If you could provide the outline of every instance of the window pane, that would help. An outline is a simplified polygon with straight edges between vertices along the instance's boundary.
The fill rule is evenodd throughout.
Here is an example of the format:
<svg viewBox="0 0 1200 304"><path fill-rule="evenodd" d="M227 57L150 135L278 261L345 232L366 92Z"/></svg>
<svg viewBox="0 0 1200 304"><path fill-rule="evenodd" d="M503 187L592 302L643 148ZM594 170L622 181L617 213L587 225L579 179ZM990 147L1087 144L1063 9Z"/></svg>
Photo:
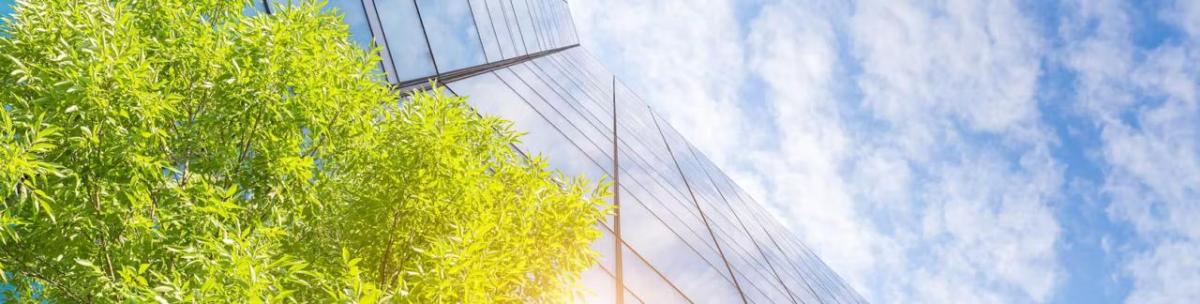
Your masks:
<svg viewBox="0 0 1200 304"><path fill-rule="evenodd" d="M509 35L513 42L518 56L528 54L529 50L525 46L523 42L524 41L523 34L513 8L512 0L497 0L500 2L503 14L505 18L509 31Z"/></svg>
<svg viewBox="0 0 1200 304"><path fill-rule="evenodd" d="M266 7L264 2L260 0L254 0L250 5L246 5L242 10L242 14L246 16L254 16L260 13L266 12ZM0 4L6 1L4 0L0 0ZM7 1L11 3L16 1Z"/></svg>
<svg viewBox="0 0 1200 304"><path fill-rule="evenodd" d="M351 41L363 48L369 48L371 43L371 37L370 27L361 0L329 0L327 6L322 10L333 10L342 16L343 20L349 27Z"/></svg>
<svg viewBox="0 0 1200 304"><path fill-rule="evenodd" d="M513 10L517 19L517 23L522 33L521 37L528 53L534 53L541 50L537 42L537 34L535 30L536 28L532 22L527 0L509 0L513 6Z"/></svg>
<svg viewBox="0 0 1200 304"><path fill-rule="evenodd" d="M443 73L480 64L485 62L482 45L474 21L469 3L465 0L417 0L417 6L420 11L421 15L437 67Z"/></svg>
<svg viewBox="0 0 1200 304"><path fill-rule="evenodd" d="M502 58L505 59L515 57L520 53L519 48L514 42L515 40L512 38L510 28L504 10L506 0L484 0L484 5L488 12L489 20L494 30L494 34L501 50Z"/></svg>
<svg viewBox="0 0 1200 304"><path fill-rule="evenodd" d="M418 16L414 3L410 0L377 0L375 3L387 43L387 47L394 65L396 77L400 82L434 75L435 71L432 60Z"/></svg>
<svg viewBox="0 0 1200 304"><path fill-rule="evenodd" d="M484 53L489 62L494 62L503 59L499 43L496 38L496 33L492 23L486 0L470 0L471 9L484 49Z"/></svg>
<svg viewBox="0 0 1200 304"><path fill-rule="evenodd" d="M582 297L578 303L599 304L615 303L614 291L615 289L615 282L613 277L609 272L611 271L596 265L581 274L580 281L582 288Z"/></svg>
<svg viewBox="0 0 1200 304"><path fill-rule="evenodd" d="M521 149L527 153L545 155L548 159L549 166L571 176L584 175L594 181L607 174L606 163L601 163L592 159L581 150L580 146L568 139L562 132L567 131L548 121L555 116L546 116L531 107L530 103L539 104L540 100L526 100L532 98L537 99L528 87L521 83L506 83L492 73L488 73L446 84L456 93L468 97L468 102L484 115L494 115L512 121L515 129L527 132L521 139ZM511 72L507 72L506 81L516 81Z"/></svg>

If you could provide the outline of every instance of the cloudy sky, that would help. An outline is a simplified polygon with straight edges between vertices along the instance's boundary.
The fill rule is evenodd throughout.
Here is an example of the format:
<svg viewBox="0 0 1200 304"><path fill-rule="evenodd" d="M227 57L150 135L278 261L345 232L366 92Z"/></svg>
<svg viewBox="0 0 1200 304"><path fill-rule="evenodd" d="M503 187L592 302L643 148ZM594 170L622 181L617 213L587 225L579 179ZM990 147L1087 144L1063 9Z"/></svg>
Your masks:
<svg viewBox="0 0 1200 304"><path fill-rule="evenodd" d="M1200 299L1200 107L1197 95L1200 82L1200 1L1155 1L1063 0L998 1L621 0L587 1L570 1L583 45L607 65L822 256L825 261L870 300L879 303L1176 303Z"/></svg>

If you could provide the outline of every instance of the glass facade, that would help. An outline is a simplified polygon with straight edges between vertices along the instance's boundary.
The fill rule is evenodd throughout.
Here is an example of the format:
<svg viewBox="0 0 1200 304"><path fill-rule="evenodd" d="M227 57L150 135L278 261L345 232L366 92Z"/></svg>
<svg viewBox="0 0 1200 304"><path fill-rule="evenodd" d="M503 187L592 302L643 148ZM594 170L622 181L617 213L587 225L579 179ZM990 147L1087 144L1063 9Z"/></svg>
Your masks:
<svg viewBox="0 0 1200 304"><path fill-rule="evenodd" d="M434 78L453 94L470 97L469 101L478 111L512 120L517 129L528 132L517 149L546 156L552 167L571 175L584 175L594 180L616 178L618 194L611 202L619 206L619 214L595 225L604 235L591 246L602 255L598 263L580 277L587 290L582 302L590 303L859 303L864 300L700 151L579 45L565 0L333 0L327 5L342 14L352 33L351 39L362 46L379 45L389 82L402 89L422 87Z"/></svg>

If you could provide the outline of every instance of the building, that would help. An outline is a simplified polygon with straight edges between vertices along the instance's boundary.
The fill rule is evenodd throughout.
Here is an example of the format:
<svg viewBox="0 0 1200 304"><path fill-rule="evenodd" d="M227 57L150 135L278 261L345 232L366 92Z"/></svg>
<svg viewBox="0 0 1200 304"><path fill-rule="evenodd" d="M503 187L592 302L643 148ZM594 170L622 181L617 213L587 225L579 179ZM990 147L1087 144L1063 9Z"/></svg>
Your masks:
<svg viewBox="0 0 1200 304"><path fill-rule="evenodd" d="M469 102L483 113L497 115L514 122L516 129L528 132L520 149L545 154L552 166L570 175L585 175L594 180L610 176L616 183L618 214L597 225L605 235L592 246L602 255L600 263L582 275L589 303L853 303L866 302L817 257L682 136L580 46L567 4L564 0L329 0L329 8L340 11L350 28L352 40L365 47L377 43L388 82L405 89L424 87L434 78L452 93L470 97ZM269 13L280 5L263 0L247 10ZM12 0L0 0L0 13L6 13Z"/></svg>

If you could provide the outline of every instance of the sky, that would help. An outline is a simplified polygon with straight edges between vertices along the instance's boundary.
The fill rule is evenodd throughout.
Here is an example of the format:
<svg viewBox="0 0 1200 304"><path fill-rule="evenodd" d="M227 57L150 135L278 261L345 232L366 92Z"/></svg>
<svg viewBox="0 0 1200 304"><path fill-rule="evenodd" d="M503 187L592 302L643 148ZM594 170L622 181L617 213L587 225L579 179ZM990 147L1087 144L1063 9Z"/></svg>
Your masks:
<svg viewBox="0 0 1200 304"><path fill-rule="evenodd" d="M1200 1L1038 0L1034 1L756 0L609 0L569 1L583 46L609 67L708 156L772 212L868 300L878 303L1182 303L1200 298L1200 78Z"/></svg>

